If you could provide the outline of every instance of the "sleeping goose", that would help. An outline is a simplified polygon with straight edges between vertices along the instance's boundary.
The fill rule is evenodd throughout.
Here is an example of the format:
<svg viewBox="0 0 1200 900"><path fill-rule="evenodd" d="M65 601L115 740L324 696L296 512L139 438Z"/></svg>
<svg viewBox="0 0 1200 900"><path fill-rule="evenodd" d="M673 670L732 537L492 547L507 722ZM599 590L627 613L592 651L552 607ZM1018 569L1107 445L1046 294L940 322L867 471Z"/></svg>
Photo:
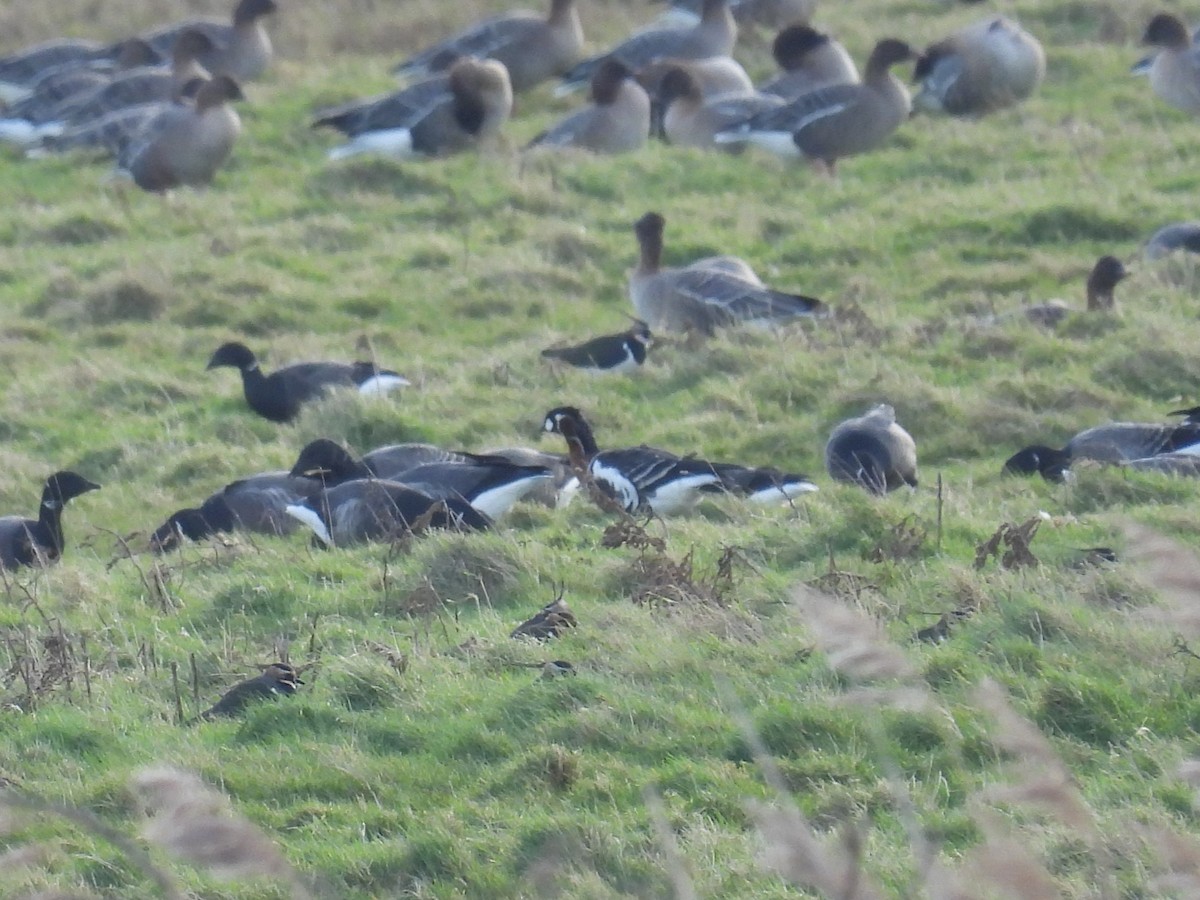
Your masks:
<svg viewBox="0 0 1200 900"><path fill-rule="evenodd" d="M506 68L499 61L464 58L453 64L448 75L448 94L439 101L429 103L420 114L402 124L391 124L390 118L383 118L354 133L352 142L332 149L328 155L332 161L367 153L374 153L401 158L444 156L472 148L498 132L510 116L513 103L512 89Z"/></svg>
<svg viewBox="0 0 1200 900"><path fill-rule="evenodd" d="M42 565L57 561L63 553L65 542L61 521L62 512L69 501L100 486L73 472L64 470L52 474L44 483L37 519L29 519L16 516L0 516L0 568L12 570L22 566Z"/></svg>
<svg viewBox="0 0 1200 900"><path fill-rule="evenodd" d="M231 23L227 21L201 20L185 21L162 27L141 36L163 55L169 54L178 38L186 31L199 31L209 38L212 46L199 58L199 63L212 75L226 75L239 81L253 81L265 72L273 59L273 48L263 20L278 10L275 0L240 0L233 10Z"/></svg>
<svg viewBox="0 0 1200 900"><path fill-rule="evenodd" d="M1184 453L1193 454L1200 453L1200 423L1191 421L1190 417L1181 424L1125 423L1110 423L1089 428L1073 436L1061 450L1042 445L1032 445L1017 452L1005 462L1004 473L1025 475L1040 474L1048 481L1063 481L1072 463L1081 459L1107 463L1123 463L1168 454Z"/></svg>
<svg viewBox="0 0 1200 900"><path fill-rule="evenodd" d="M927 48L917 61L913 79L921 85L913 104L922 111L960 116L979 116L1014 105L1026 99L1034 92L1045 76L1045 53L1036 38L1006 17L994 17L974 24Z"/></svg>
<svg viewBox="0 0 1200 900"><path fill-rule="evenodd" d="M639 264L629 275L629 292L637 318L645 322L654 330L689 331L710 334L718 327L743 323L773 325L799 317L820 314L825 310L824 304L815 298L773 290L730 270L728 259L711 259L683 268L664 268L661 264L665 219L657 213L649 212L634 225L640 249Z"/></svg>
<svg viewBox="0 0 1200 900"><path fill-rule="evenodd" d="M910 101L907 89L890 71L891 66L916 57L911 48L904 42L889 38L877 42L868 61L862 83L832 85L804 94L782 107L765 112L716 136L717 143L750 142L785 158L803 157L833 176L838 159L875 150L909 117Z"/></svg>
<svg viewBox="0 0 1200 900"><path fill-rule="evenodd" d="M861 80L857 67L844 47L835 39L804 24L793 24L779 31L772 45L773 57L782 72L762 84L758 89L762 93L775 95L790 101L806 93L828 85L857 83Z"/></svg>
<svg viewBox="0 0 1200 900"><path fill-rule="evenodd" d="M598 67L592 79L591 90L592 104L569 115L533 139L525 149L536 147L576 148L600 154L616 154L634 151L645 145L649 137L651 116L651 102L645 90L634 78L629 68L617 59L607 59Z"/></svg>
<svg viewBox="0 0 1200 900"><path fill-rule="evenodd" d="M729 144L717 145L713 139L717 133L760 113L784 105L784 99L772 95L749 93L741 95L726 95L706 99L700 86L688 70L678 67L670 71L662 81L660 96L662 105L662 130L665 138L671 145L706 149L739 150L738 145Z"/></svg>
<svg viewBox="0 0 1200 900"><path fill-rule="evenodd" d="M858 484L872 494L882 495L905 485L916 487L918 483L916 447L911 435L896 422L894 408L882 403L861 416L845 420L833 429L825 449L826 469L835 480Z"/></svg>
<svg viewBox="0 0 1200 900"><path fill-rule="evenodd" d="M1182 21L1175 16L1167 13L1159 13L1152 18L1143 34L1142 43L1159 48L1149 68L1150 87L1166 103L1191 113L1200 113L1200 49L1193 45L1191 36Z"/></svg>
<svg viewBox="0 0 1200 900"><path fill-rule="evenodd" d="M576 89L589 82L601 63L610 58L618 60L633 72L657 60L669 57L683 59L699 59L730 56L736 40L737 27L729 8L729 0L704 0L701 19L693 26L682 28L653 29L637 33L607 52L580 62L564 74L557 92L561 94Z"/></svg>
<svg viewBox="0 0 1200 900"><path fill-rule="evenodd" d="M517 13L485 20L425 50L393 68L393 74L414 77L425 77L445 70L460 57L498 60L507 67L513 91L521 92L544 80L561 74L579 59L583 45L583 35L574 0L551 0L548 15L543 18L524 13Z"/></svg>
<svg viewBox="0 0 1200 900"><path fill-rule="evenodd" d="M256 357L246 346L238 342L229 342L216 349L206 368L231 367L240 370L246 402L260 416L276 422L288 422L295 418L303 404L321 397L331 388L341 386L357 388L362 394L381 394L407 384L407 380L394 371L382 369L372 362L359 361L352 364L329 362L296 363L283 367L268 375L263 373Z"/></svg>

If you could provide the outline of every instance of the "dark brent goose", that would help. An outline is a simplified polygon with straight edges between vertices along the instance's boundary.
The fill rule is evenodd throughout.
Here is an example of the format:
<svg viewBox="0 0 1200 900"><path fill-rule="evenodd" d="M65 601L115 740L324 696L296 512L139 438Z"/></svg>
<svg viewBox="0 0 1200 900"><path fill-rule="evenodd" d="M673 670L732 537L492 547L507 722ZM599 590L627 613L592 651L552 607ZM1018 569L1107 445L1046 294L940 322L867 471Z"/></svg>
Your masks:
<svg viewBox="0 0 1200 900"><path fill-rule="evenodd" d="M1106 463L1121 463L1181 452L1200 452L1200 425L1190 417L1180 424L1128 423L1110 423L1089 428L1077 434L1060 450L1043 445L1032 445L1017 452L1004 463L1005 473L1026 475L1041 474L1047 481L1063 481L1073 461L1088 460Z"/></svg>
<svg viewBox="0 0 1200 900"><path fill-rule="evenodd" d="M811 91L831 85L859 83L861 79L857 67L844 47L835 39L804 24L793 24L779 31L772 45L773 57L782 72L762 84L758 89L763 93L775 95L789 101Z"/></svg>
<svg viewBox="0 0 1200 900"><path fill-rule="evenodd" d="M591 105L572 113L533 139L526 147L572 147L603 154L615 154L634 151L644 146L649 137L651 118L651 102L647 93L625 64L615 59L607 59L597 68L591 83Z"/></svg>
<svg viewBox="0 0 1200 900"><path fill-rule="evenodd" d="M406 485L384 480L368 479L350 481L322 490L306 501L288 507L286 512L311 529L318 540L326 547L351 545L373 540L390 540L427 528L463 530L485 530L491 526L490 520L468 502L457 498L435 499Z"/></svg>
<svg viewBox="0 0 1200 900"><path fill-rule="evenodd" d="M1150 87L1165 102L1180 109L1193 113L1200 113L1200 57L1194 51L1191 36L1182 21L1175 16L1167 13L1159 13L1150 20L1142 39L1143 43L1159 49L1149 68Z"/></svg>
<svg viewBox="0 0 1200 900"><path fill-rule="evenodd" d="M687 69L680 67L670 71L662 81L660 96L662 107L662 131L666 140L673 145L709 149L718 147L714 140L716 134L739 122L744 122L760 112L784 105L783 98L772 95L750 93L741 95L706 98L699 84ZM739 149L738 144L723 144L718 148L733 152Z"/></svg>
<svg viewBox="0 0 1200 900"><path fill-rule="evenodd" d="M121 44L104 45L93 41L70 39L61 39L40 44L23 49L0 59L0 102L11 103L28 96L34 82L52 69L61 69L74 65L85 65L97 61L109 62L116 59L122 48Z"/></svg>
<svg viewBox="0 0 1200 900"><path fill-rule="evenodd" d="M212 75L227 75L239 81L254 80L263 74L270 65L273 55L272 43L262 21L277 10L276 0L240 0L233 10L232 23L209 20L184 21L161 28L141 36L163 55L170 53L178 37L186 30L199 30L210 39L213 47L201 56L199 61Z"/></svg>
<svg viewBox="0 0 1200 900"><path fill-rule="evenodd" d="M804 157L819 169L833 176L838 159L875 150L908 118L911 109L908 91L890 70L894 64L916 58L912 49L902 41L888 38L877 42L868 61L864 79L861 83L832 85L804 94L782 107L759 115L718 135L717 142L750 142L784 158Z"/></svg>
<svg viewBox="0 0 1200 900"><path fill-rule="evenodd" d="M354 134L350 143L332 149L328 155L332 161L366 153L374 153L401 158L450 155L476 146L499 131L511 114L513 98L507 71L502 63L494 60L483 61L467 58L455 62L448 74L448 94L439 102L429 104L421 115L402 124L394 125L383 119Z"/></svg>
<svg viewBox="0 0 1200 900"><path fill-rule="evenodd" d="M599 451L591 427L576 407L558 407L545 414L543 425L545 432L561 434L567 444L569 457L579 473L585 473L605 497L629 514L650 513L665 516L687 511L702 499L703 492L721 491L721 478L705 460L679 457L675 454L643 445L635 448Z"/></svg>
<svg viewBox="0 0 1200 900"><path fill-rule="evenodd" d="M1162 227L1148 240L1143 249L1143 255L1148 260L1158 260L1177 250L1182 250L1194 253L1200 253L1200 222L1179 222Z"/></svg>
<svg viewBox="0 0 1200 900"><path fill-rule="evenodd" d="M254 354L240 342L227 342L214 352L207 366L209 370L220 367L235 367L241 372L245 398L252 409L262 417L278 422L290 422L299 412L301 405L324 395L330 388L338 386L355 386L362 394L382 394L409 382L395 371L378 368L374 363L359 361L352 364L329 362L298 363L283 367L268 375L264 375Z"/></svg>
<svg viewBox="0 0 1200 900"><path fill-rule="evenodd" d="M736 40L737 27L729 8L728 0L704 0L702 17L698 23L691 27L647 30L636 34L609 51L581 62L564 74L558 93L570 92L589 82L599 67L606 59L615 58L634 71L657 60L669 57L684 59L699 59L730 56Z"/></svg>
<svg viewBox="0 0 1200 900"><path fill-rule="evenodd" d="M62 554L65 544L61 521L63 509L70 500L92 490L97 490L100 486L71 471L59 471L49 476L44 485L37 519L27 519L15 516L0 517L0 567L7 569L55 562Z"/></svg>
<svg viewBox="0 0 1200 900"><path fill-rule="evenodd" d="M170 68L141 67L121 73L92 91L71 98L60 104L53 113L62 127L83 125L116 111L138 104L171 100L179 96L185 85L197 78L208 80L209 74L197 61L204 50L212 46L209 38L199 31L189 30L182 34L173 49Z"/></svg>
<svg viewBox="0 0 1200 900"><path fill-rule="evenodd" d="M549 640L559 637L565 629L577 627L577 620L561 595L546 605L530 618L516 627L510 634L511 638L528 638L539 641Z"/></svg>
<svg viewBox="0 0 1200 900"><path fill-rule="evenodd" d="M548 15L544 18L522 13L487 19L397 65L393 70L393 74L420 77L445 70L458 58L468 56L493 59L503 63L508 70L513 91L523 91L546 79L560 75L579 59L583 45L583 35L574 0L551 0Z"/></svg>
<svg viewBox="0 0 1200 900"><path fill-rule="evenodd" d="M745 24L755 24L773 28L777 28L793 23L804 23L812 19L818 0L731 0L730 7L736 21ZM704 0L672 0L670 8L660 21L681 26L695 24L699 19Z"/></svg>
<svg viewBox="0 0 1200 900"><path fill-rule="evenodd" d="M299 524L285 512L287 506L300 502L318 491L322 484L310 478L293 476L285 472L268 472L255 475L233 482L209 496L198 508L187 508L176 511L150 537L150 547L159 553L176 549L184 538L197 542L219 533L242 531L273 535L290 534Z"/></svg>
<svg viewBox="0 0 1200 900"><path fill-rule="evenodd" d="M917 486L917 462L915 442L909 433L896 422L894 408L883 403L862 416L846 420L833 429L825 449L826 469L835 480L855 483L872 493L882 495L904 485Z"/></svg>
<svg viewBox="0 0 1200 900"><path fill-rule="evenodd" d="M623 373L635 370L645 363L648 348L652 342L651 331L645 323L638 321L633 327L624 332L598 337L574 346L544 349L541 357L593 372L604 373Z"/></svg>
<svg viewBox="0 0 1200 900"><path fill-rule="evenodd" d="M665 221L661 215L650 211L634 225L641 252L639 264L629 275L629 292L637 317L656 330L689 331L710 334L719 326L742 323L775 324L802 316L810 316L824 311L824 304L817 299L773 290L710 260L707 267L663 268L661 262Z"/></svg>
<svg viewBox="0 0 1200 900"><path fill-rule="evenodd" d="M202 85L196 95L194 106L173 105L147 123L119 155L117 161L119 171L127 175L138 187L151 192L163 192L179 186L203 186L209 184L222 164L226 161L241 130L240 117L229 104L244 98L237 81L220 74Z"/></svg>
<svg viewBox="0 0 1200 900"><path fill-rule="evenodd" d="M374 478L392 480L412 469L425 464L463 461L468 454L443 449L430 444L412 443L389 445L372 450L358 460L345 447L329 439L321 438L310 442L302 449L289 474L294 477L317 479L328 487L350 480Z"/></svg>
<svg viewBox="0 0 1200 900"><path fill-rule="evenodd" d="M979 116L1017 104L1031 96L1045 76L1045 53L1036 38L1006 17L993 17L972 25L947 38L928 47L917 61L913 78L920 86L913 105L922 111L959 116Z"/></svg>
<svg viewBox="0 0 1200 900"><path fill-rule="evenodd" d="M295 668L286 663L276 662L264 667L262 674L238 683L221 696L218 702L186 723L191 724L219 717L232 717L241 713L251 704L280 696L292 696L297 690L299 685L304 684Z"/></svg>

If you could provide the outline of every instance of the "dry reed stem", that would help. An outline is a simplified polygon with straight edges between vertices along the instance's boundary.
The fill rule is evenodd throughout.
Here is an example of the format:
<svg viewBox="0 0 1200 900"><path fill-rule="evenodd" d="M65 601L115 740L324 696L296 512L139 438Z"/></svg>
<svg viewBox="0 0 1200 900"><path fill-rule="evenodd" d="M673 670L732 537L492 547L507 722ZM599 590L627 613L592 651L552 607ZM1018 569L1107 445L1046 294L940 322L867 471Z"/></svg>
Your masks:
<svg viewBox="0 0 1200 900"><path fill-rule="evenodd" d="M807 585L801 585L793 590L792 597L798 612L813 634L819 647L823 650L832 669L850 678L861 681L913 678L916 672L901 650L889 641L875 622L860 612Z"/></svg>
<svg viewBox="0 0 1200 900"><path fill-rule="evenodd" d="M1165 623L1178 630L1186 637L1194 638L1200 636L1200 558L1186 547L1154 530L1129 522L1124 528L1128 541L1126 558L1141 568L1152 585L1161 593L1164 603L1160 613Z"/></svg>
<svg viewBox="0 0 1200 900"><path fill-rule="evenodd" d="M1026 847L1007 833L997 816L978 810L974 816L986 835L984 842L970 851L962 868L963 878L969 882L987 886L987 895L1011 898L1015 900L1061 900L1062 895L1057 888L1051 875Z"/></svg>

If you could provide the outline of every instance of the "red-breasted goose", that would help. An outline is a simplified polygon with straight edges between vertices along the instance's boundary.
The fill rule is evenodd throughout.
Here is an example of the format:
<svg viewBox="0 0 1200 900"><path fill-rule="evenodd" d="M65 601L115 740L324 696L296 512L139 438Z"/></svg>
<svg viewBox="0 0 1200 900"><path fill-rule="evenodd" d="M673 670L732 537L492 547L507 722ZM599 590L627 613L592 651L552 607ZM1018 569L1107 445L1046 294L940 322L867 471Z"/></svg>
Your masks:
<svg viewBox="0 0 1200 900"><path fill-rule="evenodd" d="M861 79L856 65L842 44L831 37L805 24L792 24L780 31L775 38L772 47L773 57L782 72L760 85L759 92L775 95L789 101L811 91L831 85L859 83Z"/></svg>
<svg viewBox="0 0 1200 900"><path fill-rule="evenodd" d="M607 59L599 66L592 79L591 92L592 104L567 116L531 141L526 147L570 147L603 154L615 154L634 151L645 145L650 133L651 107L649 96L626 65L615 59Z"/></svg>
<svg viewBox="0 0 1200 900"><path fill-rule="evenodd" d="M871 54L862 83L832 85L804 94L782 107L767 112L717 135L717 143L749 142L785 158L803 157L832 176L838 159L875 150L908 118L911 108L908 90L889 70L897 63L914 59L915 55L907 43L889 38L878 42Z"/></svg>
<svg viewBox="0 0 1200 900"><path fill-rule="evenodd" d="M910 434L896 422L894 408L882 403L863 415L843 421L833 429L825 449L826 469L835 480L854 483L872 493L881 495L905 485L916 487L918 483L916 445Z"/></svg>
<svg viewBox="0 0 1200 900"><path fill-rule="evenodd" d="M451 68L448 75L449 95L439 102L431 102L422 115L402 125L393 126L383 123L357 132L351 142L331 150L328 155L331 161L371 153L402 158L449 155L475 147L498 132L512 112L513 95L506 68L498 60L459 59Z"/></svg>
<svg viewBox="0 0 1200 900"><path fill-rule="evenodd" d="M296 363L283 367L268 375L263 373L256 357L246 346L238 342L229 342L216 349L206 368L231 367L239 369L247 402L254 411L265 418L279 422L290 422L299 412L301 405L324 395L329 389L340 386L357 388L363 394L381 394L407 384L407 380L394 371L381 369L373 363L360 361L352 364L329 362Z"/></svg>
<svg viewBox="0 0 1200 900"><path fill-rule="evenodd" d="M504 64L508 70L513 91L521 92L545 80L562 74L581 57L583 43L583 34L574 0L550 0L549 10L545 18L522 12L484 20L432 46L393 68L393 73L409 77L423 77L445 70L458 58L469 56L481 59L494 59Z"/></svg>
<svg viewBox="0 0 1200 900"><path fill-rule="evenodd" d="M154 48L165 55L170 53L178 37L187 30L199 30L211 40L212 48L201 56L199 61L212 75L227 75L239 81L255 80L265 72L273 58L273 48L269 35L264 26L264 19L278 11L276 0L240 0L233 9L232 21L200 20L185 21L162 27L142 35Z"/></svg>
<svg viewBox="0 0 1200 900"><path fill-rule="evenodd" d="M651 29L634 35L607 52L587 59L573 67L563 75L562 82L556 92L561 94L578 88L590 81L596 70L605 59L616 58L633 71L662 58L699 59L730 56L736 40L737 27L729 8L729 0L704 0L701 19L693 26L681 28Z"/></svg>
<svg viewBox="0 0 1200 900"><path fill-rule="evenodd" d="M63 553L65 542L61 521L63 509L70 500L100 487L77 473L64 470L52 474L44 483L37 519L29 519L16 516L0 517L0 568L11 569L55 562Z"/></svg>
<svg viewBox="0 0 1200 900"><path fill-rule="evenodd" d="M917 61L913 78L921 87L913 101L915 107L922 111L960 116L979 116L1020 103L1033 93L1044 78L1046 66L1044 50L1038 40L1014 22L1004 17L992 17L967 27L953 35L928 47Z"/></svg>
<svg viewBox="0 0 1200 900"><path fill-rule="evenodd" d="M799 317L823 314L826 306L815 298L773 290L731 271L724 265L718 267L716 260L705 260L705 267L665 268L661 265L665 219L660 215L651 211L634 224L640 250L639 264L629 275L629 293L637 317L655 330L688 331L710 334L718 327L746 323L773 325Z"/></svg>

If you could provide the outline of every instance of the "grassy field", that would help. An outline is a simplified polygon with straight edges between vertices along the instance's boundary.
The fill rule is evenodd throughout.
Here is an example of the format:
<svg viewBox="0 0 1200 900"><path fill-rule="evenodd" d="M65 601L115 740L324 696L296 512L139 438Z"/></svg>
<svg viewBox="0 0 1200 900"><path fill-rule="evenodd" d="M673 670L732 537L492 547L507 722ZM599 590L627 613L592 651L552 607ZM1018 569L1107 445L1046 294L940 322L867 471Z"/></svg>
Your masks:
<svg viewBox="0 0 1200 900"><path fill-rule="evenodd" d="M1167 410L1200 402L1196 268L1188 258L1142 264L1138 247L1162 223L1195 217L1197 122L1163 105L1127 70L1153 3L1033 1L1004 5L1047 45L1048 80L1028 105L979 122L914 119L878 154L846 161L834 183L756 153L727 158L654 145L631 157L521 157L515 150L573 104L543 88L521 97L502 149L438 162L325 164L331 137L306 127L314 107L389 87L388 66L427 40L504 3L294 3L273 27L282 58L267 80L248 86L244 138L210 190L163 197L118 193L88 161L0 159L0 419L0 511L32 515L46 474L69 467L104 485L67 509L65 560L46 572L5 573L0 601L0 775L20 788L0 795L0 896L217 897L787 897L802 885L827 897L1194 897L1200 863L1190 758L1200 724L1196 482L1112 469L1085 468L1069 486L1000 477L1008 454L1111 419L1158 421ZM724 499L645 529L651 545L605 546L610 517L582 501L561 512L523 505L495 533L319 553L304 539L228 538L157 559L139 551L167 514L246 474L289 465L305 441L327 435L358 448L421 439L453 447L560 444L538 433L544 411L567 402L590 413L602 447L640 443L813 474L822 489L791 507L762 510ZM635 219L651 208L665 215L668 264L722 251L747 257L771 284L823 298L837 315L772 333L729 331L702 345L666 338L634 377L602 379L546 367L540 348L625 327ZM414 384L388 401L332 396L284 427L251 415L232 371L203 371L212 349L243 338L266 362L355 358L360 340ZM254 877L220 882L216 863L188 866L154 843L148 863L136 854L145 820L130 786L138 772L162 764L198 774L239 816L219 820ZM824 477L821 451L835 423L887 401L919 444L922 487L877 500ZM861 59L883 34L923 45L982 13L924 0L824 4L821 21ZM174 4L54 3L0 8L2 51L62 32L110 37L178 15ZM300 694L233 720L178 727L235 682L282 655L309 667ZM1083 278L1104 252L1132 262L1113 315L1075 315L1053 333L1001 313L1057 296L1083 306ZM562 590L580 626L548 646L509 640L508 631ZM602 47L652 15L642 4L584 0L581 13L591 46ZM769 72L768 34L744 34L737 54L755 77ZM184 827L213 801L170 775ZM999 528L1044 514L1035 533L1016 531L996 556L977 551ZM1117 565L1080 566L1081 547L1116 547ZM576 678L540 679L546 659L572 661ZM913 639L944 616L954 624L941 644ZM275 842L292 871L251 839L257 828Z"/></svg>

